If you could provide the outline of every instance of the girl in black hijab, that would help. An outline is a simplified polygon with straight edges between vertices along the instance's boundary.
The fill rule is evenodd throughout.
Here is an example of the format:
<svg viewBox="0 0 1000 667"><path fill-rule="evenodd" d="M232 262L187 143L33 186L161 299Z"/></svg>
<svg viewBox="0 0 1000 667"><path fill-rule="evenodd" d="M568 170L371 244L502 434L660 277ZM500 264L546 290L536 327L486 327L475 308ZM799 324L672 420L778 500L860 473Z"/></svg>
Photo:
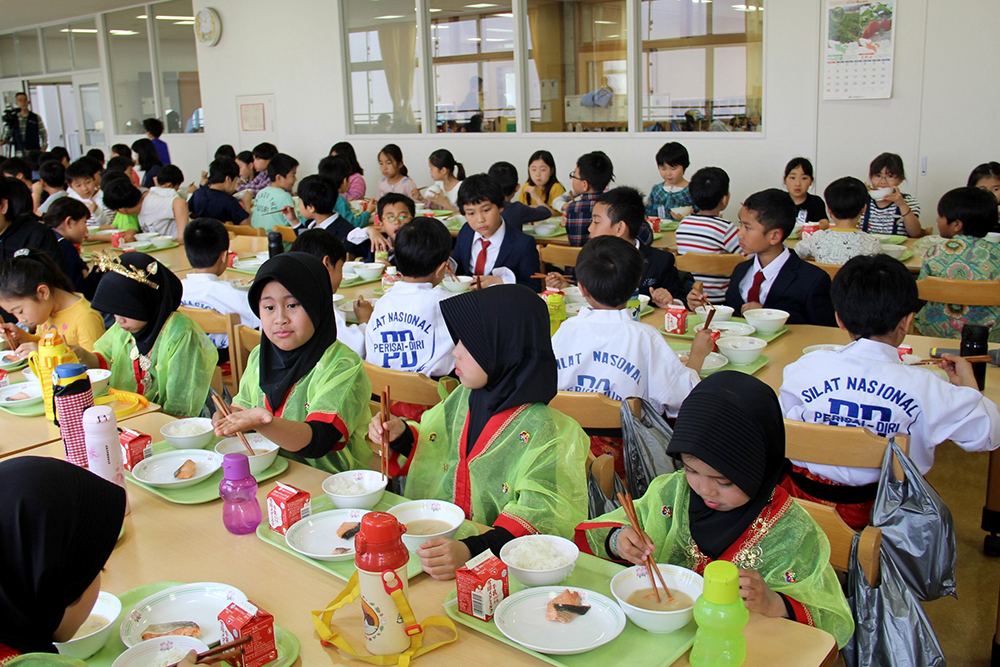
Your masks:
<svg viewBox="0 0 1000 667"><path fill-rule="evenodd" d="M113 388L140 393L152 402L161 404L163 412L180 417L199 417L205 404L218 356L217 351L203 330L185 315L176 312L181 303L182 283L172 272L149 255L137 252L127 252L118 257L108 254L99 256L98 267L105 272L91 304L95 310L114 315L116 323L95 343L93 354L74 347L80 361L92 368L111 368L110 384Z"/></svg>
<svg viewBox="0 0 1000 667"><path fill-rule="evenodd" d="M243 431L255 430L311 465L335 472L366 466L372 457L364 439L364 425L368 421L371 386L358 355L338 340L328 273L320 260L306 253L288 252L267 261L258 272L248 295L251 310L261 319L262 343L250 354L237 396L233 400L233 412L227 419L217 412L213 418L217 435L227 437Z"/></svg>
<svg viewBox="0 0 1000 667"><path fill-rule="evenodd" d="M121 528L125 511L126 495L123 489L83 469L56 459L36 457L22 457L0 462L0 595L0 665L13 656L35 653L55 654L53 642L69 640L87 618L100 590L100 573L112 552ZM49 655L34 664L61 664L57 656ZM30 663L30 658L14 658L11 664Z"/></svg>
<svg viewBox="0 0 1000 667"><path fill-rule="evenodd" d="M546 405L556 394L557 368L551 345L549 317L543 301L532 290L520 285L500 285L454 297L441 302L442 315L456 344L454 352L456 373L462 384L445 401L424 412L418 428L394 417L384 424L375 416L368 429L372 443L380 443L384 428L389 431L393 453L389 473L407 475L406 494L410 497L446 500L460 506L468 518L494 527L483 535L457 540L442 538L428 539L418 551L424 570L434 578L447 579L472 556L490 547L496 555L505 542L526 534L541 533L569 536L586 511L584 467L590 441L577 423Z"/></svg>
<svg viewBox="0 0 1000 667"><path fill-rule="evenodd" d="M748 609L768 616L785 617L827 629L843 645L853 632L853 620L829 560L830 548L826 536L812 518L777 483L784 467L785 443L782 413L775 393L761 381L741 372L725 371L713 374L698 384L681 406L668 452L680 458L683 470L657 477L634 506L650 541L644 544L633 527L624 525L624 513L621 509L577 526L576 541L582 550L610 559L640 565L652 553L658 562L679 565L701 573L712 560L731 560L740 570L740 591Z"/></svg>

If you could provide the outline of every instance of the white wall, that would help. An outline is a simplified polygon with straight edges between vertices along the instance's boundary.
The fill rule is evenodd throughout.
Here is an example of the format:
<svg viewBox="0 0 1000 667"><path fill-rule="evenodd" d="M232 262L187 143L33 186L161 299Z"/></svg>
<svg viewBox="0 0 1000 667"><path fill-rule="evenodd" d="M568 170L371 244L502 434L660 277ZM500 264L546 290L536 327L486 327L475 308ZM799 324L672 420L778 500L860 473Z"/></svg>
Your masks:
<svg viewBox="0 0 1000 667"><path fill-rule="evenodd" d="M980 162L997 157L1000 126L989 120L1000 106L1000 92L991 73L1000 53L993 27L1000 16L1000 4L990 0L898 0L893 99L873 101L822 101L820 88L822 36L822 0L767 0L766 9L765 111L763 134L524 134L381 136L346 136L345 101L347 90L341 65L340 16L335 2L307 0L283 4L280 11L268 0L194 0L195 9L211 4L223 17L223 36L217 47L199 47L199 61L206 126L203 149L207 161L219 143L238 145L236 95L275 93L278 147L301 161L300 176L314 172L316 164L334 142L348 138L357 149L372 196L378 179L377 152L387 142L399 143L417 183L429 183L425 156L439 147L449 148L471 173L485 171L493 162L507 159L523 171L529 154L542 147L552 151L563 183L580 153L603 149L614 160L617 183L635 185L646 192L657 179L653 154L664 141L681 140L692 155L692 168L721 165L731 176L734 203L762 188L781 185L782 169L789 158L802 154L815 160L819 192L832 179L849 174L864 178L871 158L885 150L901 153L910 177L904 189L916 195L930 211L943 191L964 183L971 168ZM261 16L267 16L267 41L253 45L260 38ZM919 175L920 156L928 155L928 174Z"/></svg>

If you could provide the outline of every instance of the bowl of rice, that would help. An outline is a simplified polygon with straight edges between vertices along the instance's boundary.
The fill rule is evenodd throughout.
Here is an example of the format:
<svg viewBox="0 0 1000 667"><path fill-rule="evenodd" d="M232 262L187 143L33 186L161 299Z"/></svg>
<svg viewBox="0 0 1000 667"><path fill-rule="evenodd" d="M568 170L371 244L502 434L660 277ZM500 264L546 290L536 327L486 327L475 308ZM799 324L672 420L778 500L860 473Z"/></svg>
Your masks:
<svg viewBox="0 0 1000 667"><path fill-rule="evenodd" d="M171 447L178 449L202 449L211 444L214 438L214 431L211 420L207 418L187 418L171 422L160 429L160 433Z"/></svg>
<svg viewBox="0 0 1000 667"><path fill-rule="evenodd" d="M191 650L201 653L209 649L208 645L196 638L178 635L169 637L169 641L159 638L150 639L136 644L119 655L111 667L167 667L184 659Z"/></svg>
<svg viewBox="0 0 1000 667"><path fill-rule="evenodd" d="M499 557L508 567L510 573L517 581L526 586L540 586L557 585L571 574L579 555L579 549L573 542L561 537L549 535L529 535L515 539L502 546Z"/></svg>
<svg viewBox="0 0 1000 667"><path fill-rule="evenodd" d="M337 509L371 509L382 499L388 480L383 478L380 472L368 470L353 470L335 474L325 479L322 485L323 491Z"/></svg>

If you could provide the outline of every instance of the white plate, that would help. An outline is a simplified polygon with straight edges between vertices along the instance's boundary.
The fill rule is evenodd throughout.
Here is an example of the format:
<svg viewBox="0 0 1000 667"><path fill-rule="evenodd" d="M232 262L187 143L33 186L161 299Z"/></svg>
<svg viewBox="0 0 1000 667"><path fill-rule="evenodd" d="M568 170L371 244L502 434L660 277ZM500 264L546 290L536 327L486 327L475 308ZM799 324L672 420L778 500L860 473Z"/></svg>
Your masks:
<svg viewBox="0 0 1000 667"><path fill-rule="evenodd" d="M625 627L626 617L622 609L610 598L595 592L578 588L570 588L581 594L583 604L592 606L588 612L565 624L547 620L545 616L548 602L565 590L567 586L546 586L523 590L508 597L501 602L495 612L494 621L499 631L512 641L531 650L546 654L563 655L582 653L599 647L615 639Z"/></svg>
<svg viewBox="0 0 1000 667"><path fill-rule="evenodd" d="M346 315L353 317L354 313L353 307L356 300L356 298L349 300L345 299L341 302L337 302L336 306L340 311ZM378 302L379 298L366 298L365 300L369 302L373 306Z"/></svg>
<svg viewBox="0 0 1000 667"><path fill-rule="evenodd" d="M703 363L700 373L709 373L720 369L724 367L729 363L727 358L722 354L714 352L710 352ZM689 358L690 350L677 352L677 356L685 366Z"/></svg>
<svg viewBox="0 0 1000 667"><path fill-rule="evenodd" d="M233 267L235 269L243 271L251 271L256 272L261 267L264 262L265 261L257 258L246 258L235 261Z"/></svg>
<svg viewBox="0 0 1000 667"><path fill-rule="evenodd" d="M815 351L823 350L838 351L842 349L845 345L835 344L818 344L804 347L801 353L808 354Z"/></svg>
<svg viewBox="0 0 1000 667"><path fill-rule="evenodd" d="M320 561L332 561L353 559L355 555L353 537L347 541L337 536L337 530L344 522L360 522L362 516L370 510L350 509L341 509L318 513L296 523L287 531L285 538L288 546L302 555ZM348 548L349 552L339 555L331 555L335 548Z"/></svg>
<svg viewBox="0 0 1000 667"><path fill-rule="evenodd" d="M713 322L711 328L720 331L720 337L741 336L750 336L757 330L751 325L739 322L727 321ZM704 328L704 323L695 326L694 330L696 333Z"/></svg>
<svg viewBox="0 0 1000 667"><path fill-rule="evenodd" d="M6 370L17 366L25 362L26 358L20 358L14 361L7 360L7 355L17 356L12 352L6 351L1 353L0 354L0 369Z"/></svg>
<svg viewBox="0 0 1000 667"><path fill-rule="evenodd" d="M228 281L231 286L236 289L244 292L248 292L252 285L254 281L241 278L236 278Z"/></svg>
<svg viewBox="0 0 1000 667"><path fill-rule="evenodd" d="M41 403L43 398L41 385L37 383L18 383L0 390L0 405L7 407L25 407ZM30 398L19 400L11 400L10 397L22 392L28 394Z"/></svg>
<svg viewBox="0 0 1000 667"><path fill-rule="evenodd" d="M248 599L241 590L227 584L205 582L181 585L158 592L142 600L124 615L120 628L120 638L126 646L131 647L143 641L141 635L149 625L180 621L192 621L198 624L201 630L200 640L211 647L222 639L218 615L234 600L244 604Z"/></svg>
<svg viewBox="0 0 1000 667"><path fill-rule="evenodd" d="M175 489L183 488L197 484L213 474L221 467L224 458L214 451L201 449L181 449L158 454L143 460L133 468L132 474L135 479L151 486ZM190 479L178 479L174 477L174 473L188 458L196 463L196 472Z"/></svg>

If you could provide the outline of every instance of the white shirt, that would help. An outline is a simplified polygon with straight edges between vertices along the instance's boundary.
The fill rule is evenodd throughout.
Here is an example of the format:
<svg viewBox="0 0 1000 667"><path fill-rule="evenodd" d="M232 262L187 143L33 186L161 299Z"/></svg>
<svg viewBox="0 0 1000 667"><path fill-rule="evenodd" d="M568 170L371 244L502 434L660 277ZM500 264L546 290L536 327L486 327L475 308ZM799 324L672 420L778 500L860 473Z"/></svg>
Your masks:
<svg viewBox="0 0 1000 667"><path fill-rule="evenodd" d="M443 181L435 181L432 185L428 187L424 194L424 197L429 200L436 194L443 193L457 210L458 208L457 200L461 184L461 180L449 191L445 189Z"/></svg>
<svg viewBox="0 0 1000 667"><path fill-rule="evenodd" d="M365 334L366 359L370 363L389 369L421 373L429 377L440 377L448 374L454 369L454 360L451 354L454 344L441 312L440 303L451 295L442 286L435 287L428 283L413 283L397 281L385 295L377 301Z"/></svg>
<svg viewBox="0 0 1000 667"><path fill-rule="evenodd" d="M563 322L552 339L553 350L557 360L559 390L589 393L602 393L618 402L636 396L648 400L658 412L676 417L681 404L699 380L697 373L683 365L660 333L650 325L634 321L629 310L595 310L585 306L578 315Z"/></svg>
<svg viewBox="0 0 1000 667"><path fill-rule="evenodd" d="M785 247L780 254L765 267L761 268L759 257L755 254L753 265L741 281L739 286L740 292L745 303L748 299L748 292L752 285L754 277L758 271L763 271L764 275L764 280L760 287L759 299L758 303L765 304L770 288L781 269L787 261L790 255L789 249Z"/></svg>
<svg viewBox="0 0 1000 667"><path fill-rule="evenodd" d="M111 224L115 216L115 212L106 208L103 203L103 193L99 191L90 199L85 199L71 188L66 191L68 196L81 202L88 206L96 206L96 208L89 218L94 224L102 225L102 226Z"/></svg>
<svg viewBox="0 0 1000 667"><path fill-rule="evenodd" d="M177 199L176 192L169 188L162 188L154 187L149 190L142 200L138 220L140 226L144 232L149 232L177 238L177 224L173 210L173 201ZM169 192L173 192L174 196L170 196Z"/></svg>
<svg viewBox="0 0 1000 667"><path fill-rule="evenodd" d="M882 244L874 237L864 232L856 230L832 229L820 230L803 239L795 246L794 251L802 258L813 258L820 263L842 265L852 258L859 255L876 255L882 253Z"/></svg>
<svg viewBox="0 0 1000 667"><path fill-rule="evenodd" d="M1000 415L996 405L975 389L955 386L926 368L906 366L899 360L898 351L892 346L867 339L860 339L837 351L815 351L785 367L779 398L785 418L799 421L864 427L882 437L901 433L909 436L911 458L923 475L932 468L935 446L948 439L967 451L990 451L1000 446ZM794 461L800 466L831 481L854 486L870 484L878 480L880 470L810 464Z"/></svg>
<svg viewBox="0 0 1000 667"><path fill-rule="evenodd" d="M348 325L345 316L337 307L338 303L334 302L334 311L337 329L337 339L346 345L363 359L365 359L365 324L356 324Z"/></svg>
<svg viewBox="0 0 1000 667"><path fill-rule="evenodd" d="M215 274L190 272L181 280L183 289L181 305L189 307L207 309L222 313L238 313L241 324L256 329L260 329L260 321L253 313L249 305L246 291L239 290ZM227 336L221 334L209 335L216 347L223 348L228 346Z"/></svg>
<svg viewBox="0 0 1000 667"><path fill-rule="evenodd" d="M473 237L469 267L470 272L474 273L478 258L481 253L483 240L488 240L490 245L487 247L483 275L490 275L502 278L505 284L513 284L517 280L512 270L506 267L495 267L505 234L506 226L502 221L500 226L489 239L485 239L479 232L475 232Z"/></svg>

